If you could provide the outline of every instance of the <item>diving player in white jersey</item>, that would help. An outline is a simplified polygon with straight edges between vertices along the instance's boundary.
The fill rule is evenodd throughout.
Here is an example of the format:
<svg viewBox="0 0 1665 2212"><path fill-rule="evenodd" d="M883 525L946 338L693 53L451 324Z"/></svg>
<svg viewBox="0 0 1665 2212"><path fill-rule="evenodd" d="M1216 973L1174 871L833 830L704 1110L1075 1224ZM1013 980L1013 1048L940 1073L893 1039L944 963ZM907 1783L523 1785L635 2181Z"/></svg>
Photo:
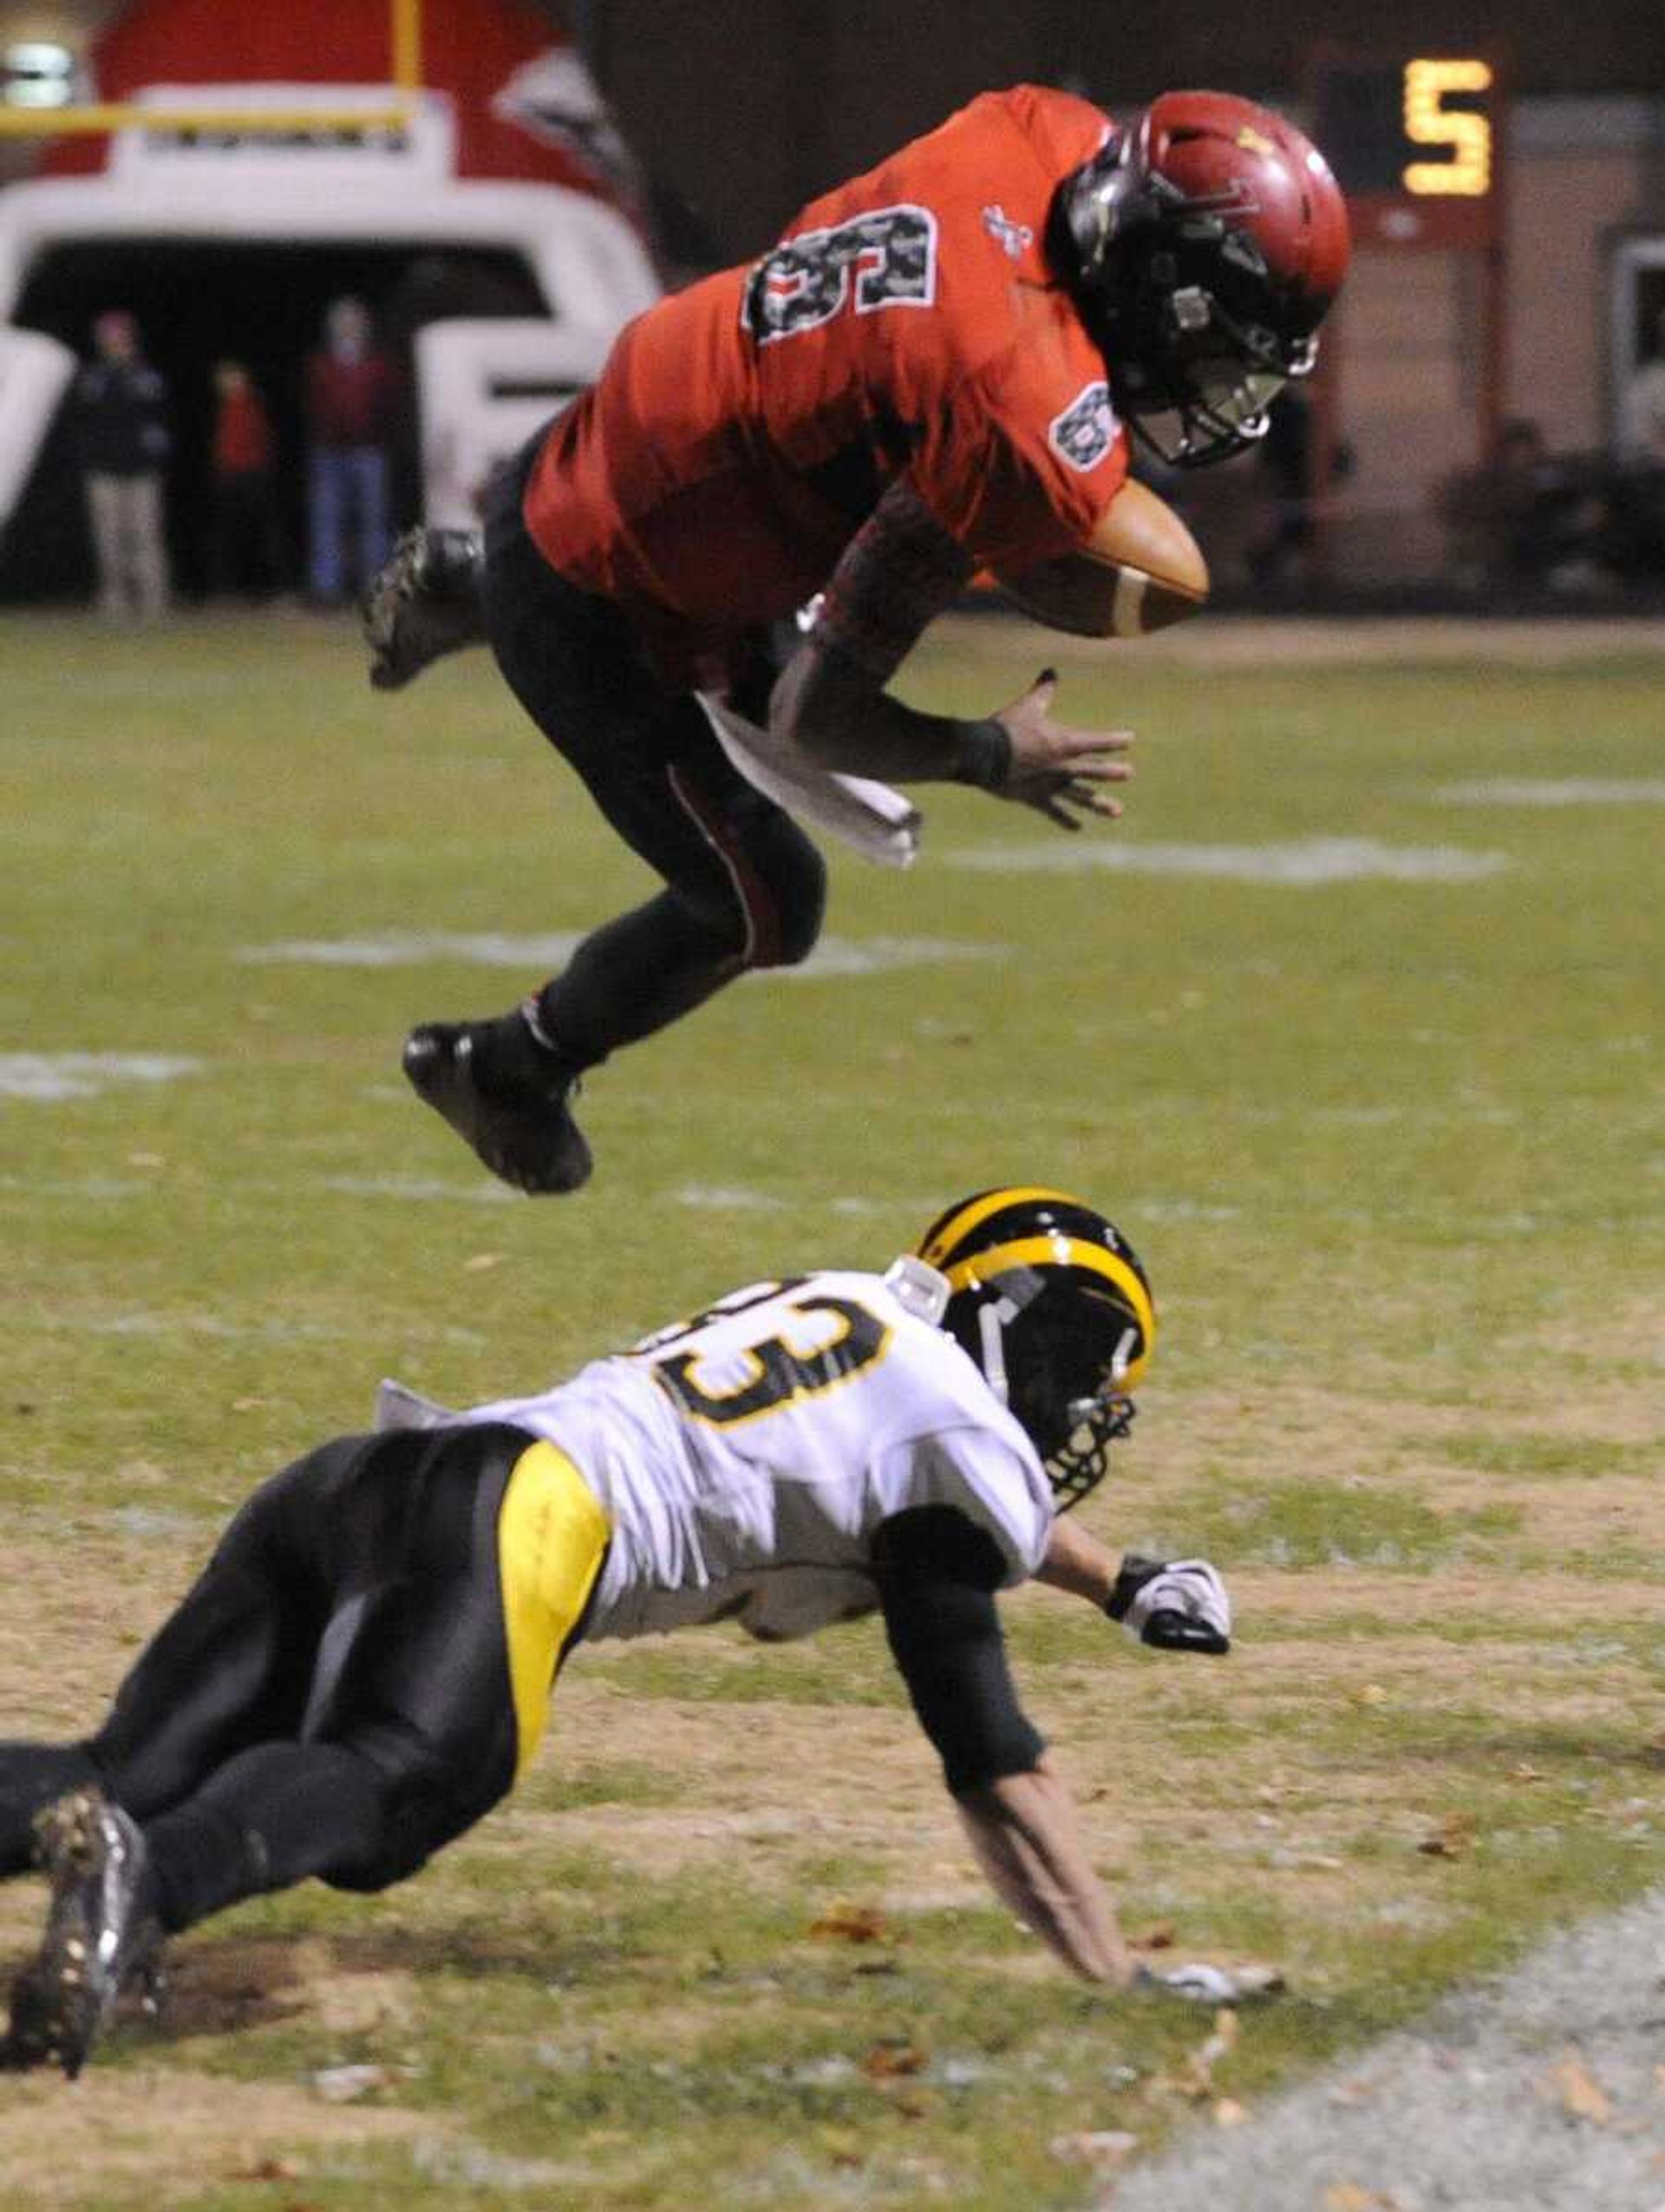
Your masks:
<svg viewBox="0 0 1665 2212"><path fill-rule="evenodd" d="M342 1889L378 1889L410 1874L508 1792L537 1745L557 1672L573 1645L732 1618L761 1640L786 1639L876 1608L981 1866L1000 1896L1080 1975L1122 1987L1139 1978L1081 1840L1070 1798L1013 1693L993 1593L1032 1577L1085 1598L1149 1644L1218 1654L1229 1648L1230 1604L1212 1566L1118 1557L1061 1514L1099 1482L1154 1344L1155 1313L1140 1263L1108 1221L1077 1199L1041 1188L1001 1188L958 1203L884 1276L840 1271L753 1286L542 1393L452 1413L384 1385L378 1431L326 1444L260 1487L232 1521L199 1582L136 1663L99 1731L83 1743L0 1745L0 1876L42 1862L53 1891L41 1948L13 1986L5 2061L80 2070L125 1984L150 1971L164 1938L248 1896L317 1876Z"/></svg>

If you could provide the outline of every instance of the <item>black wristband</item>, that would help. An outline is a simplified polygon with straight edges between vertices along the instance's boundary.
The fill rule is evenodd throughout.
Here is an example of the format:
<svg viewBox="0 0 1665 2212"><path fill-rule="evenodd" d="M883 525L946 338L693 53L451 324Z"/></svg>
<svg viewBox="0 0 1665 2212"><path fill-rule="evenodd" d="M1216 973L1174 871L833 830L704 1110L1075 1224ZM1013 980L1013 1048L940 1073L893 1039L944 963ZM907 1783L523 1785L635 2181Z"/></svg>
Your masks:
<svg viewBox="0 0 1665 2212"><path fill-rule="evenodd" d="M1124 1556L1110 1595L1105 1602L1104 1610L1113 1621L1122 1622L1139 1589L1166 1563L1130 1553Z"/></svg>
<svg viewBox="0 0 1665 2212"><path fill-rule="evenodd" d="M1009 734L997 719L991 717L978 721L962 721L955 722L957 741L957 780L988 791L999 791L1008 780L1011 766L1012 744Z"/></svg>

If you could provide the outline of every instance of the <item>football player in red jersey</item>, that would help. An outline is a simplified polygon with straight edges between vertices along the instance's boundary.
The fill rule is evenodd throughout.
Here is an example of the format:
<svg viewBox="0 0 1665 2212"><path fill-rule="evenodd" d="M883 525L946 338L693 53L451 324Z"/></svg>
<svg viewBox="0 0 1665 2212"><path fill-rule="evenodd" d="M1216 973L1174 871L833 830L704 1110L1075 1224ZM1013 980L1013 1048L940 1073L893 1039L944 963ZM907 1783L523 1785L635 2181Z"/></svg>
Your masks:
<svg viewBox="0 0 1665 2212"><path fill-rule="evenodd" d="M1073 730L1053 720L1051 679L986 719L962 721L907 708L885 688L924 628L981 566L1016 572L1086 543L1127 480L1130 429L1182 466L1223 459L1261 434L1270 399L1313 365L1316 329L1344 277L1348 249L1345 206L1322 157L1282 117L1228 95L1172 92L1124 127L1073 95L1022 86L981 96L934 132L806 208L771 252L663 300L623 331L597 385L550 426L489 492L483 544L448 533L409 541L366 604L375 682L390 688L480 626L515 694L666 888L587 938L565 972L498 1020L420 1026L405 1046L406 1075L498 1175L528 1191L572 1190L591 1165L568 1100L579 1073L691 1008L747 969L801 961L819 932L825 873L804 832L732 767L695 694L721 691L777 743L822 769L901 782L957 780L1041 810L1063 827L1116 812L1127 733ZM820 616L780 669L767 654L768 629L821 592Z"/></svg>

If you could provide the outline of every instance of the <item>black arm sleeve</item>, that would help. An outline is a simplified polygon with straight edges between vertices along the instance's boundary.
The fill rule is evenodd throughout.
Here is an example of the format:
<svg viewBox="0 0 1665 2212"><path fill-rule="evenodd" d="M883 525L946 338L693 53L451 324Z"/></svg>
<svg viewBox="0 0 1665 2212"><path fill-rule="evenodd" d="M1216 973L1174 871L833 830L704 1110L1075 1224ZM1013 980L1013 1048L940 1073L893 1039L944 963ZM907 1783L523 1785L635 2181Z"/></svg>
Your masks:
<svg viewBox="0 0 1665 2212"><path fill-rule="evenodd" d="M876 688L887 684L930 621L961 594L977 566L937 520L904 479L891 483L870 516L850 540L828 583L813 635L819 643L839 650Z"/></svg>
<svg viewBox="0 0 1665 2212"><path fill-rule="evenodd" d="M915 1508L887 1519L877 1534L873 1562L890 1646L922 1726L941 1757L949 1791L959 1797L1003 1775L1033 1771L1045 1742L1018 1706L993 1594L1003 1577L1002 1563L992 1539L952 1507Z"/></svg>

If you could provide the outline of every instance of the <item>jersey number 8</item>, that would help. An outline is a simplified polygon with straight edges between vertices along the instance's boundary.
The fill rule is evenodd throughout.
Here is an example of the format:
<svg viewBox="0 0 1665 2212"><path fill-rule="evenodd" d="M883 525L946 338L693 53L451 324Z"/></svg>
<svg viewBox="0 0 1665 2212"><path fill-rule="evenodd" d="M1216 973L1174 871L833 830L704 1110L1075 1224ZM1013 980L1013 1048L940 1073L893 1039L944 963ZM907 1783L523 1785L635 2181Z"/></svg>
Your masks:
<svg viewBox="0 0 1665 2212"><path fill-rule="evenodd" d="M833 227L807 232L784 241L755 265L747 284L742 314L743 325L761 346L823 326L851 303L852 271L854 311L859 316L900 305L930 307L936 298L937 222L929 208L904 203L868 212Z"/></svg>

